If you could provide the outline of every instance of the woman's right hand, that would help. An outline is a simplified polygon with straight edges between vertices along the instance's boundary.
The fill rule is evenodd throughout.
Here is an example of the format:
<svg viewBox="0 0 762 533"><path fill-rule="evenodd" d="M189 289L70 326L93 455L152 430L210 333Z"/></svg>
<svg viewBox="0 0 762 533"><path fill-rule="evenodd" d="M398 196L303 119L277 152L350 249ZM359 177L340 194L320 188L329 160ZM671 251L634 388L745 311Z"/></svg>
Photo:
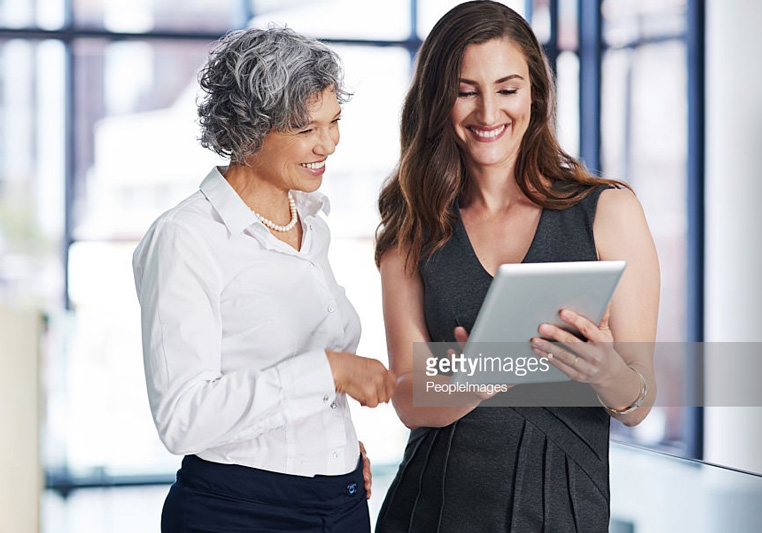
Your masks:
<svg viewBox="0 0 762 533"><path fill-rule="evenodd" d="M346 352L337 352L326 350L326 354L332 371L337 392L346 394L357 400L363 406L375 407L380 403L388 402L392 397L396 384L396 377L392 372L388 371L380 361Z"/></svg>

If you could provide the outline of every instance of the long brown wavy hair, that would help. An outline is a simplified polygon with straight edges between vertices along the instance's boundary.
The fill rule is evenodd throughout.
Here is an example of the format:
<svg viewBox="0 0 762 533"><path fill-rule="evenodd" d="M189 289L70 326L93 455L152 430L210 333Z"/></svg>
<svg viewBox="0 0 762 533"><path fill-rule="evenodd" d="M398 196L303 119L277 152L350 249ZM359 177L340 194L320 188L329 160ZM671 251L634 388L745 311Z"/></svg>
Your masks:
<svg viewBox="0 0 762 533"><path fill-rule="evenodd" d="M383 187L378 202L381 221L376 233L375 259L377 266L384 252L395 246L405 252L407 268L413 268L421 259L439 249L451 237L455 220L454 203L466 185L465 165L449 117L457 97L462 58L467 45L484 43L493 39L506 38L521 49L528 64L532 98L530 122L522 141L515 166L515 177L522 192L535 203L545 208L564 209L576 204L590 192L590 185L608 184L617 187L629 187L622 182L594 177L575 159L561 149L555 135L555 93L553 80L547 59L529 24L517 13L503 4L487 0L475 0L455 6L437 22L420 49L413 81L404 103L401 120L401 157L397 167ZM565 187L553 187L554 183L564 183Z"/></svg>

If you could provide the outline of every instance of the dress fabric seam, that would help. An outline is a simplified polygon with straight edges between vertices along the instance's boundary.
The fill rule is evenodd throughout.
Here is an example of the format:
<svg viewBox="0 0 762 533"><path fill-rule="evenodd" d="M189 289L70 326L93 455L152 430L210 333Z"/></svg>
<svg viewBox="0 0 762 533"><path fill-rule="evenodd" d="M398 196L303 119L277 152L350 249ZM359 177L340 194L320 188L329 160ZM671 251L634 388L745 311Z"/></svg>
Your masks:
<svg viewBox="0 0 762 533"><path fill-rule="evenodd" d="M436 532L439 533L441 529L443 517L443 513L446 503L446 477L452 443L457 427L459 420L456 420L450 427L449 436L446 449L446 458L442 472L441 493L441 504L440 506Z"/></svg>
<svg viewBox="0 0 762 533"><path fill-rule="evenodd" d="M433 442L437 439L435 434L426 452L426 456L419 474L418 487L416 494L416 498L411 510L410 518L407 527L407 533L415 533L413 529L413 524L416 513L416 509L420 499L425 471L428 465L433 446ZM412 457L418 452L418 450L422 445L423 439L420 444L416 448Z"/></svg>

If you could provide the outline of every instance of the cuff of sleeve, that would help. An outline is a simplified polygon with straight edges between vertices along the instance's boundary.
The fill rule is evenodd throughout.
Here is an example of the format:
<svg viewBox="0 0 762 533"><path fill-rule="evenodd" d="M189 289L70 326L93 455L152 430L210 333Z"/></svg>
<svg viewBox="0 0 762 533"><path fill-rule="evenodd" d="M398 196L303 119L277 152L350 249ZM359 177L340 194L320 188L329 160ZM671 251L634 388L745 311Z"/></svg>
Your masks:
<svg viewBox="0 0 762 533"><path fill-rule="evenodd" d="M332 372L326 355L323 350L313 350L287 360L277 366L283 394L285 416L288 421L293 421L322 410L335 400L336 395Z"/></svg>

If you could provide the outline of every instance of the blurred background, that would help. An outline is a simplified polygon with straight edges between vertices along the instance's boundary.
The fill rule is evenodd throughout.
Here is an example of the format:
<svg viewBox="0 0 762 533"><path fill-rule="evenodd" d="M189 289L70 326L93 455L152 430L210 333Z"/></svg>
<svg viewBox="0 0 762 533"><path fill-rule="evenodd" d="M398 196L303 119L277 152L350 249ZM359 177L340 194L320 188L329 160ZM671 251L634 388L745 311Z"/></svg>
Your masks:
<svg viewBox="0 0 762 533"><path fill-rule="evenodd" d="M364 334L358 352L387 362L381 310L379 277L373 262L373 234L378 221L376 197L398 156L398 119L418 48L437 19L460 1L443 0L0 0L0 533L157 532L161 505L180 461L163 448L153 427L144 386L138 308L131 268L131 253L154 218L194 191L217 157L199 146L195 107L198 72L213 41L231 29L279 23L326 41L343 58L348 86L355 96L344 106L341 141L321 190L331 197L332 265L362 317ZM558 134L563 147L601 175L630 182L642 202L661 258L662 286L658 340L664 343L762 341L756 304L761 297L762 185L757 155L762 147L762 63L755 52L762 43L756 21L762 20L762 3L751 0L516 0L504 2L529 20L546 49L557 78ZM664 362L658 368L660 396L670 399L633 430L612 422L612 531L757 531L762 521L757 504L762 496L761 407L688 407L681 399L711 371L699 358L677 365ZM407 433L389 405L372 410L355 406L355 422L373 461L375 483L371 505L374 518L403 451Z"/></svg>

